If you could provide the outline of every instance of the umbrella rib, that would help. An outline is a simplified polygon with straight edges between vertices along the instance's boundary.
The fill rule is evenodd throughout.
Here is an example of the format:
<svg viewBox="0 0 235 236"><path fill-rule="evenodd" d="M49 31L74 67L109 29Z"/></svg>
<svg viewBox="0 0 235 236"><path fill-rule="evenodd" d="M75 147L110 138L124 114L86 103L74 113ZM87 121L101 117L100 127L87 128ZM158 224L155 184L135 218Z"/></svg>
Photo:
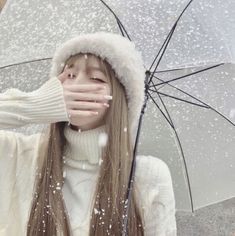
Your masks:
<svg viewBox="0 0 235 236"><path fill-rule="evenodd" d="M184 94L185 94L192 98L208 107L208 108L212 110L222 117L226 120L231 124L234 126L235 126L235 124L228 118L214 108L208 104L204 102L190 94L181 89L178 88L168 83L166 84L181 92ZM157 79L161 80L160 78Z"/></svg>
<svg viewBox="0 0 235 236"><path fill-rule="evenodd" d="M178 134L176 130L170 115L166 106L158 92L157 93L157 94L161 102L164 107L169 118L171 123L172 123L172 127L175 133L175 135L177 139L180 149L183 160L184 165L186 174L187 184L188 182L189 194L190 200L192 211L193 213L194 211L194 209L192 197L192 193L191 186L189 178L188 170L187 166L186 161L183 150L180 139L179 138Z"/></svg>
<svg viewBox="0 0 235 236"><path fill-rule="evenodd" d="M123 25L121 21L117 16L115 13L107 3L102 0L100 0L108 9L114 16L117 21L120 31L121 30L123 37L124 35L122 29L125 31L126 35L130 41L132 41L128 33L127 32L127 31ZM120 27L121 24L121 29Z"/></svg>
<svg viewBox="0 0 235 236"><path fill-rule="evenodd" d="M28 61L26 61L18 63L11 64L1 67L0 66L0 70L3 69L14 66L26 64L28 63L41 61L53 59L50 57L48 58L36 59Z"/></svg>
<svg viewBox="0 0 235 236"><path fill-rule="evenodd" d="M183 10L179 16L176 22L178 22L182 16L183 14L189 6L193 1L194 0L190 0L189 2Z"/></svg>
<svg viewBox="0 0 235 236"><path fill-rule="evenodd" d="M160 73L169 72L181 70L186 69L184 68L172 68L174 69L162 70L157 71L153 72L150 72L154 74L157 73L155 74ZM189 68L191 67L187 67L187 69ZM196 67L192 67L190 68L194 68Z"/></svg>
<svg viewBox="0 0 235 236"><path fill-rule="evenodd" d="M219 66L224 65L224 63L222 63L220 64L214 65L210 67L204 69L191 73L188 74L174 79L173 80L165 81L164 81L161 79L155 76L152 76L155 78L161 81L163 81L162 83L155 84L151 83L154 85L148 86L151 88L152 87L156 88L156 86L167 84L168 84L174 80L184 78L195 74L200 73L205 71ZM193 103L189 101L185 100L175 97L162 93L162 95L163 95L173 98L195 105L207 108L210 108L210 106L206 104L206 106L201 105L196 103ZM162 87L158 89L158 91L163 87L162 85ZM153 92L155 91L151 90L149 90ZM199 100L202 104L203 102ZM195 99L197 98L192 97ZM175 88L174 85L173 87ZM187 95L189 95L188 93Z"/></svg>
<svg viewBox="0 0 235 236"><path fill-rule="evenodd" d="M157 59L158 58L159 54L160 56L159 60L158 61L156 67L155 65L154 73L153 71L151 78L150 76L150 81L151 81L154 74L157 69L157 67L158 67L163 56L166 50L172 36L176 27L176 23L172 28L170 32L167 36L167 37L164 42L159 51L157 55L153 61L153 62L150 67L149 70L150 71L153 65ZM161 52L163 49L163 52L162 53ZM161 54L161 56L160 54L160 52Z"/></svg>
<svg viewBox="0 0 235 236"><path fill-rule="evenodd" d="M170 95L160 92L158 92L159 94L167 97L173 98L177 100L182 101L186 103L187 103L201 107L209 109L209 107L207 106L201 105L197 103L195 103L185 100L181 98L180 98ZM151 90L149 91L153 91L153 92L155 91Z"/></svg>
<svg viewBox="0 0 235 236"><path fill-rule="evenodd" d="M123 31L122 26L118 20L117 19L117 23L122 34L122 36L126 36L125 35Z"/></svg>
<svg viewBox="0 0 235 236"><path fill-rule="evenodd" d="M200 67L198 66L186 66L188 67L174 68L165 70L161 70L153 72L150 73L156 73L154 74L161 73L169 72L182 70L189 69L194 69Z"/></svg>
<svg viewBox="0 0 235 236"><path fill-rule="evenodd" d="M212 110L217 113L217 114L221 116L231 124L234 126L235 126L235 124L228 118L211 106L193 96L182 90L170 84L169 82L173 82L171 81L164 81L161 79L154 76L152 77L154 77L161 81L163 81L162 83L156 84L151 85L150 87L154 86L156 89L156 85L157 86L161 85L166 84L170 86L187 95L203 104L208 108ZM210 67L194 72L184 76L182 77L186 77L197 73L201 73L201 72L220 66L225 64L223 63L215 65L214 65Z"/></svg>
<svg viewBox="0 0 235 236"><path fill-rule="evenodd" d="M187 77L203 72L217 67L225 64L223 63L219 63L221 64L213 65L213 66L202 69L195 72L190 73L176 78L166 81L165 81L161 83L156 84L156 86L162 85L163 84L172 82L178 80L180 80Z"/></svg>
<svg viewBox="0 0 235 236"><path fill-rule="evenodd" d="M154 99L149 92L147 92L149 96L154 103L165 118L171 127L174 128L172 123L170 121L166 116L157 103Z"/></svg>
<svg viewBox="0 0 235 236"><path fill-rule="evenodd" d="M153 88L151 87L155 88L155 90L151 89L149 89L149 91L154 92L158 92L159 94L173 98L177 100L183 101L190 104L206 108L210 108L208 106L204 106L197 103L194 103L180 98L172 96L171 95L159 92L160 89L166 85L167 84L164 84L163 82L161 87L157 89L156 86L157 85L152 82L154 81L151 81L152 85L148 87L151 88ZM153 77L156 78L162 81L161 79L155 76Z"/></svg>
<svg viewBox="0 0 235 236"><path fill-rule="evenodd" d="M148 87L150 88L154 88L158 91L167 85L168 84L164 84L164 83L160 86L158 87L160 88L156 88L156 84L153 83L153 79L151 82L152 84L152 85ZM153 75L153 77L160 80L160 78L159 78L155 75Z"/></svg>
<svg viewBox="0 0 235 236"><path fill-rule="evenodd" d="M154 70L154 74L165 52L171 38L179 21L183 14L192 2L194 0L190 0L189 2L183 10L174 24L171 29L161 47L158 53L157 54L157 55L153 61L153 62L150 67L149 70L151 70L151 69L162 49L165 44L166 44L166 45L160 58Z"/></svg>
<svg viewBox="0 0 235 236"><path fill-rule="evenodd" d="M123 37L125 37L125 35L122 29L122 27L117 19L117 22L119 29L121 32Z"/></svg>
<svg viewBox="0 0 235 236"><path fill-rule="evenodd" d="M118 17L116 19L120 29L121 31L121 28L124 30L127 37L130 41L132 41L128 33L127 32L127 31L122 23ZM123 31L122 30L122 32L123 32ZM124 37L124 34L123 35Z"/></svg>

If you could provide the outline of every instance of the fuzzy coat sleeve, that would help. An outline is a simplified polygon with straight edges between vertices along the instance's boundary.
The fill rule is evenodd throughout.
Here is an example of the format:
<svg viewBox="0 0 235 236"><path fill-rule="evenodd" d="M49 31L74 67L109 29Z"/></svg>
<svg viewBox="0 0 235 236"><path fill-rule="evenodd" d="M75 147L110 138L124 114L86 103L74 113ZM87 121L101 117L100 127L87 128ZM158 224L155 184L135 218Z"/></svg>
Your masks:
<svg viewBox="0 0 235 236"><path fill-rule="evenodd" d="M20 127L28 124L39 123L50 123L62 121L69 121L65 103L63 95L63 88L60 81L57 77L52 77L38 89L32 92L24 92L14 88L11 88L0 94L0 129L7 129Z"/></svg>

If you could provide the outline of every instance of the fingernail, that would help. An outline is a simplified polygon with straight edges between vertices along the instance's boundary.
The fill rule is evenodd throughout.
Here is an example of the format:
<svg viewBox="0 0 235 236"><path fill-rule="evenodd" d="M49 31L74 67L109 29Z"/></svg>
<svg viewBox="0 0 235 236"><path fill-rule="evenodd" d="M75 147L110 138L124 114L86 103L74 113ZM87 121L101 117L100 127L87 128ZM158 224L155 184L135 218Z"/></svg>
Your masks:
<svg viewBox="0 0 235 236"><path fill-rule="evenodd" d="M104 106L109 107L109 104L105 103L103 103Z"/></svg>
<svg viewBox="0 0 235 236"><path fill-rule="evenodd" d="M99 86L98 89L103 89L101 90L105 89L106 91L106 87L104 86Z"/></svg>
<svg viewBox="0 0 235 236"><path fill-rule="evenodd" d="M112 96L108 95L104 95L104 98L110 100L112 100Z"/></svg>

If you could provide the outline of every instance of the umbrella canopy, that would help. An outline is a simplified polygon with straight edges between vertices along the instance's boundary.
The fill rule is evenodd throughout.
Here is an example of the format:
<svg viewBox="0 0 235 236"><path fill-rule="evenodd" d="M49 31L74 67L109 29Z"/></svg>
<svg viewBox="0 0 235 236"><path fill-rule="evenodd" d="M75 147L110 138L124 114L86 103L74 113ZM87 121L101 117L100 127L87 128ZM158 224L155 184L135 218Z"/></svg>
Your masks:
<svg viewBox="0 0 235 236"><path fill-rule="evenodd" d="M176 209L181 210L191 210L191 205L187 175L183 161L187 164L194 210L235 196L235 191L231 186L235 184L234 158L235 150L234 145L235 129L231 122L235 123L235 107L234 102L235 80L234 62L235 52L234 46L235 32L234 28L235 22L235 2L231 0L222 4L220 0L198 1L193 2L182 17L178 25L159 66L153 82L158 85L158 93L152 94L159 105L159 109L150 99L144 118L138 150L139 153L158 157L166 162L171 170L176 199ZM102 30L116 33L120 32L116 19L112 13L102 1L98 0L62 1L32 1L8 0L0 16L0 79L2 88L17 87L25 91L31 91L37 88L48 79L50 60L56 47L66 40L81 33L94 32ZM131 38L142 52L146 67L149 68L172 27L189 1L183 0L173 2L169 1L113 1L105 1L122 22ZM226 63L222 65L202 73L167 83L159 84L170 79L193 72L216 63ZM178 138L163 113L171 116ZM224 117L210 109L206 105L218 110ZM204 104L200 101L205 102L204 106L196 106L191 103ZM192 101L187 103L175 98ZM224 118L229 118L230 122Z"/></svg>
<svg viewBox="0 0 235 236"><path fill-rule="evenodd" d="M154 93L150 93L152 97L148 104L146 114L143 119L143 123L142 132L140 138L139 152L150 155L154 153L154 155L164 160L170 165L176 196L177 209L184 210L190 209L190 197L187 193L188 185L182 183L187 183L186 174L182 172L182 163L186 162L189 180L191 187L193 208L194 210L234 197L235 193L232 187L235 183L235 161L234 157L235 153L235 128L233 124L235 123L235 67L231 64L227 64L208 71L175 81L168 86L158 87L158 94ZM153 79L156 84L167 80L173 76L171 72L158 73L158 79ZM174 77L180 77L185 74L192 73L196 69L186 69L184 70L174 71ZM170 120L169 122L174 126L176 133L166 120L165 116ZM157 108L155 102L157 102L159 108Z"/></svg>
<svg viewBox="0 0 235 236"><path fill-rule="evenodd" d="M147 68L152 64L154 57L157 53L172 27L182 12L185 7L190 1L188 0L177 0L173 1L159 0L137 1L93 0L89 1L83 0L73 0L69 1L61 0L53 0L49 2L45 0L39 1L8 0L0 16L0 66L32 60L50 57L52 56L56 46L76 35L82 33L88 33L102 30L112 32L120 32L115 18L109 9L103 4L106 4L113 10L125 27L132 40L136 43L138 49L143 52L143 57ZM235 33L235 2L231 0L227 1L217 0L194 0L184 13L175 31L166 53L160 65L159 69L168 69L202 65L207 65L224 62L228 63L235 62L235 47L234 43Z"/></svg>

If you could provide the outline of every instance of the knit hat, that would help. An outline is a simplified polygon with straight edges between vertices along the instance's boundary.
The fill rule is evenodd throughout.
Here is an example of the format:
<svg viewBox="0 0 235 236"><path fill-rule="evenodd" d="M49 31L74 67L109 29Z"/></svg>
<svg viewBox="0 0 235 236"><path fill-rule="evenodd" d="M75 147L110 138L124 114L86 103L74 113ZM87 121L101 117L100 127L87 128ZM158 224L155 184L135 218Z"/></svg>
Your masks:
<svg viewBox="0 0 235 236"><path fill-rule="evenodd" d="M52 65L50 73L50 77L58 76L62 71L66 60L73 55L80 53L90 53L98 56L107 61L115 72L118 78L117 78L124 87L127 96L129 124L131 137L133 145L136 137L138 122L142 106L144 102L144 89L145 70L140 52L136 50L134 43L128 39L118 34L103 32L95 32L97 33L82 34L67 41L57 48L52 59Z"/></svg>

